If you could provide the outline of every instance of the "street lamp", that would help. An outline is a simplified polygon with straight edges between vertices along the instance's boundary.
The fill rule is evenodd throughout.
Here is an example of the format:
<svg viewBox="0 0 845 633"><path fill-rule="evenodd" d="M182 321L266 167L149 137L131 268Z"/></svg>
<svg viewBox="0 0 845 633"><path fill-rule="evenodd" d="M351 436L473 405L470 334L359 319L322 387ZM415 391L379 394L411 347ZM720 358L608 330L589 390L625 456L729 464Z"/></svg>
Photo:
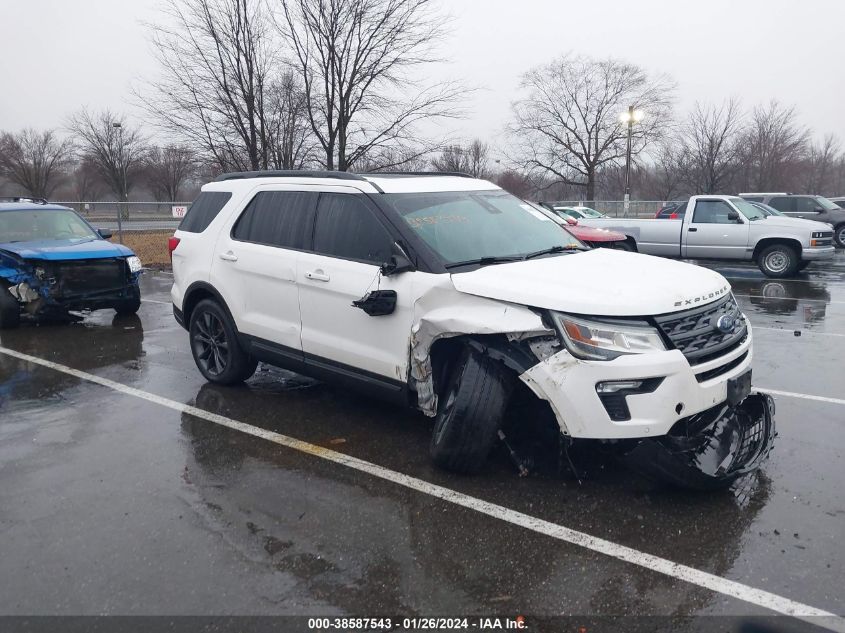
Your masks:
<svg viewBox="0 0 845 633"><path fill-rule="evenodd" d="M117 130L119 138L118 142L119 162L118 168L120 169L120 191L118 194L117 214L118 236L119 242L123 244L122 221L121 198L126 188L126 175L125 164L123 160L123 130L121 122L113 122L112 127Z"/></svg>
<svg viewBox="0 0 845 633"><path fill-rule="evenodd" d="M625 186L623 215L627 217L630 206L630 180L633 124L642 121L644 114L641 110L637 109L633 106L629 106L627 111L623 112L620 117L621 122L627 124L627 148L626 157Z"/></svg>

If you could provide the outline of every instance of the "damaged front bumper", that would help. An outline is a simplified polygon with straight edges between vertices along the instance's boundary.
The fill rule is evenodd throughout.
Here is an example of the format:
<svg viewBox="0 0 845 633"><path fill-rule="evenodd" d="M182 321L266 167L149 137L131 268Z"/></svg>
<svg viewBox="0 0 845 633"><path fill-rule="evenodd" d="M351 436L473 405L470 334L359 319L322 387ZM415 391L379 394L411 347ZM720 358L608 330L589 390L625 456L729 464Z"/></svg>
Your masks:
<svg viewBox="0 0 845 633"><path fill-rule="evenodd" d="M735 407L725 403L699 414L680 420L665 437L641 439L624 454L624 459L630 467L652 478L681 487L706 490L728 486L736 479L757 469L770 453L776 435L774 418L775 406L772 396L757 393L748 396Z"/></svg>

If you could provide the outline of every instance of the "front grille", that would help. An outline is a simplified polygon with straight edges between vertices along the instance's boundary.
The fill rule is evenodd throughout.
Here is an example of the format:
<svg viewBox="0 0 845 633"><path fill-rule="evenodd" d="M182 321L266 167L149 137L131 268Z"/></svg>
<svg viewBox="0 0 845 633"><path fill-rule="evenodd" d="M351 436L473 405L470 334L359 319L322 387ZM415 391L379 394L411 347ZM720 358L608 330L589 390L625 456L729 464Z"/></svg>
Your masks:
<svg viewBox="0 0 845 633"><path fill-rule="evenodd" d="M47 270L50 279L51 289L54 294L63 297L115 290L125 287L128 281L128 274L126 262L121 258L80 261L55 262Z"/></svg>
<svg viewBox="0 0 845 633"><path fill-rule="evenodd" d="M748 356L748 352L746 351L732 361L710 370L697 374L696 373L696 378L699 383L712 379L726 373L739 366Z"/></svg>
<svg viewBox="0 0 845 633"><path fill-rule="evenodd" d="M699 364L718 357L741 345L747 334L747 328L741 312L732 294L714 302L701 307L661 316L655 317L658 326L664 336L673 347L680 350L692 365ZM715 327L718 320L723 314L734 318L734 326L729 332L723 332Z"/></svg>

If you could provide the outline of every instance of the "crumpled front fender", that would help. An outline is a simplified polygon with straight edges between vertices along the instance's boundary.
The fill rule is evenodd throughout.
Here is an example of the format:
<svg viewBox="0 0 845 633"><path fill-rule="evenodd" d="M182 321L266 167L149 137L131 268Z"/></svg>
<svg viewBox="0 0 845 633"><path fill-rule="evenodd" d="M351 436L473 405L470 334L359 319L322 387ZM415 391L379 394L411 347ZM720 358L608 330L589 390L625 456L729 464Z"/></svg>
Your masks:
<svg viewBox="0 0 845 633"><path fill-rule="evenodd" d="M669 434L662 437L641 439L623 458L628 465L649 477L682 487L706 490L726 487L739 477L756 470L769 455L776 435L774 414L775 406L773 398L767 394L754 393L733 408L726 403L678 422Z"/></svg>

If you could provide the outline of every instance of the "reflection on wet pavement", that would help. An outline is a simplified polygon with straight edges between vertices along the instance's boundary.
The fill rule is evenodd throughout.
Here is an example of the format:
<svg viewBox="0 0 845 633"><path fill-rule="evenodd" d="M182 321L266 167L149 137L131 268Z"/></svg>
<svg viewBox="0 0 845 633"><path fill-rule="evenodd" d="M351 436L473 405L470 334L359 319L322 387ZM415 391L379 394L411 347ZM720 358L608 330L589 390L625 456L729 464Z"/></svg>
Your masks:
<svg viewBox="0 0 845 633"><path fill-rule="evenodd" d="M396 613L421 614L511 612L624 614L758 613L747 604L573 547L332 464L84 382L78 378L0 355L0 523L5 551L0 560L0 613ZM730 492L697 495L650 484L590 446L578 447L572 458L590 476L580 484L567 472L544 471L519 479L505 453L496 453L481 476L460 478L434 469L427 458L431 420L415 412L384 404L266 366L244 388L205 385L190 359L185 332L174 324L169 305L148 303L134 319L114 319L111 313L96 313L73 325L28 326L0 334L0 344L245 422L343 452L509 508L829 610L844 612L843 570L842 407L781 397L777 402L779 435L773 455L758 476L746 478ZM795 280L768 280L748 266L715 267L727 276L755 330L755 385L840 397L844 339L824 334L845 334L845 258L841 252L829 268L810 269ZM166 302L169 282L165 276L146 275L144 296Z"/></svg>

